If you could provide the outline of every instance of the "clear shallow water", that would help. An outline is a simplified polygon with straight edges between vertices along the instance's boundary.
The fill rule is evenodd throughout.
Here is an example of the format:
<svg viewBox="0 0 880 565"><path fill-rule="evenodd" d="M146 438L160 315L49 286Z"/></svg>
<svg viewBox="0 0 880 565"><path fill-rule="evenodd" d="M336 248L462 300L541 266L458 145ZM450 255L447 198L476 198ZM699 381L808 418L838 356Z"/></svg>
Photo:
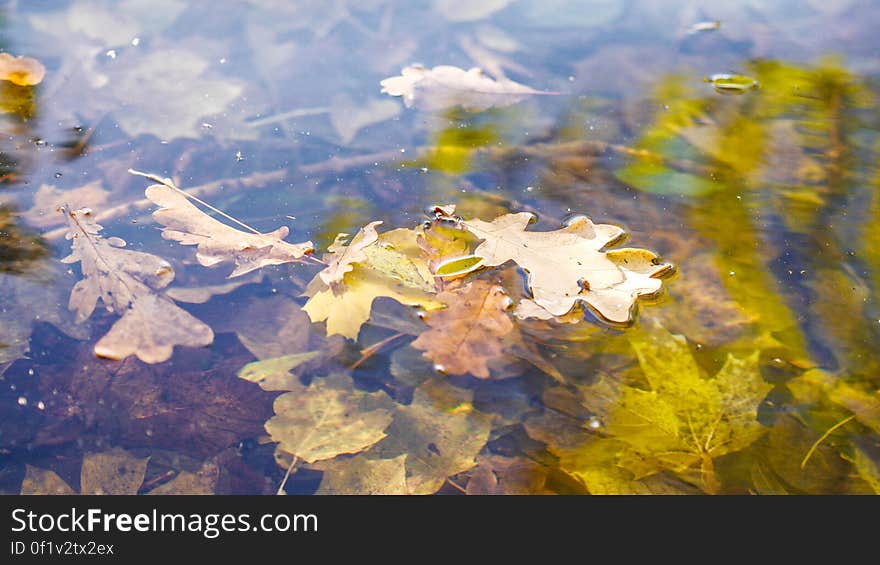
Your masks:
<svg viewBox="0 0 880 565"><path fill-rule="evenodd" d="M7 2L3 9L0 50L41 60L47 76L34 88L4 88L0 343L0 488L18 493L27 467L51 469L76 490L84 455L118 449L149 459L141 492L208 464L216 471L210 490L220 493L275 493L288 462L265 436L275 396L235 375L256 358L313 350L324 352L321 362L296 370L305 384L343 373L357 391L383 392L398 415L381 444L364 452L369 461L434 461L425 489L438 491L811 493L872 492L878 487L878 344L880 340L876 91L878 10L870 2L743 2L730 7L684 2L486 2L481 10L458 2L236 2L220 11L210 2ZM120 212L101 222L106 233L172 262L178 287L220 284L231 269L198 267L192 249L162 240L149 203L124 206L143 199L144 180L127 174L129 167L171 177L184 189L214 183L202 197L262 232L289 225L291 243L311 239L323 251L339 232L352 233L373 219L387 227L417 227L432 204L457 203L461 215L488 220L507 212L534 211L540 230L552 230L575 212L627 229L628 245L654 250L677 268L656 300L641 301L637 321L630 328L610 327L588 313L580 324L523 325L524 336L554 369L516 359L492 369L490 379L437 374L410 342L426 328L411 310L386 299L377 302L357 341L324 338L324 325L304 321L300 294L319 268L296 264L265 269L261 280L185 309L214 328L215 340L208 348L181 348L164 364L96 359L93 346L118 318L99 307L87 323L74 324L66 304L80 267L58 262L69 253L58 203ZM380 91L379 81L414 63L481 67L556 96L532 96L517 104L477 113L410 109ZM681 391L664 395L649 374L658 367L643 349L653 342L680 355L664 361L674 383L690 369L714 384L729 355L754 361L760 384L734 394L746 408L682 380ZM323 478L340 475L348 455L296 469L285 486L290 493L370 491L367 485ZM738 73L757 79L759 87L739 95L718 93L704 78L717 73ZM655 392L677 416L670 421L632 409L634 390ZM524 291L513 271L502 282L515 297ZM411 485L430 472L402 464ZM685 437L699 418L718 413L717 423L697 421L693 446ZM651 334L657 322L686 342ZM693 24L718 20L720 28L693 32ZM603 381L629 388L601 393ZM363 350L388 338L387 343L365 358ZM444 424L456 432L443 441Z"/></svg>

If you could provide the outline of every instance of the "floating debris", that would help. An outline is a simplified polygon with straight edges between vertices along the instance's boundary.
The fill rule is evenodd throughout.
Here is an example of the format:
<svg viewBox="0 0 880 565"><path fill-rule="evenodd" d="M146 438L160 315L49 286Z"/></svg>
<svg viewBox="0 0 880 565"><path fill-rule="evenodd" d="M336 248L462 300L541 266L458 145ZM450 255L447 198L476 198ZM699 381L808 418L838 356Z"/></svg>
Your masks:
<svg viewBox="0 0 880 565"><path fill-rule="evenodd" d="M741 94L747 91L758 87L758 81L750 77L744 75L728 74L714 74L704 79L705 82L711 83L716 91L723 94Z"/></svg>

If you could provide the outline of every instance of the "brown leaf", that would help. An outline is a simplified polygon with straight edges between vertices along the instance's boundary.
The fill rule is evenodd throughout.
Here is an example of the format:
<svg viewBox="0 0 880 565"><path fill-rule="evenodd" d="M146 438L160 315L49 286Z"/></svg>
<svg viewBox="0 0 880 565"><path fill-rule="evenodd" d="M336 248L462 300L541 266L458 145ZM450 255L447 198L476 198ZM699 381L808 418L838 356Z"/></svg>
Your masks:
<svg viewBox="0 0 880 565"><path fill-rule="evenodd" d="M470 373L477 377L485 379L490 377L489 364L506 356L505 346L515 327L507 311L512 301L501 286L481 280L476 280L456 289L442 291L437 297L447 308L428 313L424 321L432 328L423 333L412 343L413 347L425 351L424 356L432 360L444 372L452 374L463 374Z"/></svg>
<svg viewBox="0 0 880 565"><path fill-rule="evenodd" d="M96 355L113 359L120 359L134 354L145 363L159 363L171 357L175 345L198 347L210 344L213 340L213 333L209 327L176 305L159 291L170 283L174 276L172 266L160 257L146 253L122 249L126 242L118 238L105 239L98 234L102 228L92 220L90 209L74 211L65 208L69 228L67 238L72 240L72 254L61 261L68 263L80 262L83 278L72 289L68 307L76 311L78 322L91 316L100 298L108 310L122 315L106 335L97 342L94 349Z"/></svg>
<svg viewBox="0 0 880 565"><path fill-rule="evenodd" d="M417 106L425 110L441 110L459 106L469 111L482 111L494 107L504 107L518 103L530 95L555 93L539 91L505 78L494 80L477 67L466 70L453 66L442 65L429 69L419 66L410 66L403 69L400 76L391 77L381 80L382 92L394 96L401 96L407 107Z"/></svg>
<svg viewBox="0 0 880 565"><path fill-rule="evenodd" d="M466 487L467 494L472 495L531 494L546 494L550 492L545 485L547 477L547 469L534 461L524 458L514 458L492 455L478 458L478 464L472 471Z"/></svg>
<svg viewBox="0 0 880 565"><path fill-rule="evenodd" d="M145 192L148 199L161 207L153 213L153 218L165 227L162 234L164 238L176 241L184 245L197 245L197 259L202 266L208 267L227 261L235 262L236 267L229 277L236 277L265 266L302 261L304 256L312 252L313 248L311 242L292 244L283 240L290 232L285 225L270 233L247 233L231 227L211 217L192 204L183 192L166 179L162 179L165 184L158 184L148 187Z"/></svg>

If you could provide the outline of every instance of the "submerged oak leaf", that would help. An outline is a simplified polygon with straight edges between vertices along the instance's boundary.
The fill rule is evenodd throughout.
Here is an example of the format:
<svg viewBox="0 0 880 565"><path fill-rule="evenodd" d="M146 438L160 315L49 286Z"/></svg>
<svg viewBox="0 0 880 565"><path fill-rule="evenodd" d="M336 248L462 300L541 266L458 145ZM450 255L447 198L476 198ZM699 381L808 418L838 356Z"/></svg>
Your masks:
<svg viewBox="0 0 880 565"><path fill-rule="evenodd" d="M433 295L434 286L433 277L416 242L417 232L406 229L397 229L379 235L379 242L363 249L365 260L350 264L351 270L342 275L342 284L335 290L318 275L310 282L303 295L310 297L303 308L313 322L326 321L326 335L339 334L352 339L357 339L360 328L370 317L373 301L380 297L387 297L403 304L432 310L444 306Z"/></svg>
<svg viewBox="0 0 880 565"><path fill-rule="evenodd" d="M70 295L69 306L80 322L90 317L100 297L106 309L122 316L96 344L94 350L96 355L112 359L121 359L133 354L146 363L159 363L171 357L175 345L195 347L205 346L213 342L213 332L209 327L181 308L159 291L168 285L174 278L174 271L169 263L156 255L124 249L125 242L117 237L105 238L100 235L102 227L93 220L89 208L74 211L64 208L68 223L67 239L72 240L72 253L61 261L65 263L80 263L83 278L74 285Z"/></svg>
<svg viewBox="0 0 880 565"><path fill-rule="evenodd" d="M722 455L743 449L760 437L766 430L757 420L758 407L772 387L762 379L758 366L758 351L743 359L729 354L726 362L713 378L704 378L684 338L673 335L659 325L633 338L632 344L648 386L646 390L604 379L583 390L584 405L596 414L608 436L626 445L621 452L618 465L631 471L635 480L666 470L685 475L698 465L701 485L710 492L717 490L713 460Z"/></svg>
<svg viewBox="0 0 880 565"><path fill-rule="evenodd" d="M437 299L448 306L444 309L428 313L424 319L431 329L421 334L411 345L416 348L424 351L424 356L432 360L444 372L457 375L469 373L479 378L486 379L490 377L490 363L506 357L509 337L515 330L515 326L508 312L512 300L500 285L481 280L475 280L455 289L445 290L437 295Z"/></svg>
<svg viewBox="0 0 880 565"><path fill-rule="evenodd" d="M159 179L150 175L141 175L162 182L148 187L145 192L147 198L160 207L153 214L153 218L165 227L161 235L166 239L173 240L185 245L197 245L196 259L203 266L209 267L225 262L232 262L236 265L229 278L240 276L265 266L304 261L305 256L313 251L312 242L291 244L283 240L290 232L285 225L270 233L248 233L231 227L213 218L192 204L184 192L167 179Z"/></svg>
<svg viewBox="0 0 880 565"><path fill-rule="evenodd" d="M622 228L608 224L595 224L586 216L574 216L561 229L547 232L525 231L535 217L529 213L506 214L488 222L479 219L461 220L453 216L454 209L437 207L434 211L440 219L454 218L460 226L483 241L472 254L483 259L473 269L499 266L512 260L528 273L528 283L533 299L522 302L517 312L520 317L537 317L545 319L568 314L580 300L596 310L602 318L612 322L623 323L631 321L635 303L640 296L657 294L663 285L659 278L672 269L672 265L659 262L657 257L647 250L630 248L606 251L607 247L622 239L625 233Z"/></svg>
<svg viewBox="0 0 880 565"><path fill-rule="evenodd" d="M402 97L406 107L418 107L428 111L441 110L459 106L468 111L477 112L496 107L503 107L515 104L532 95L557 94L552 92L540 91L503 77L496 80L485 74L481 69L475 67L466 71L455 66L441 65L430 69L420 66L408 66L401 71L401 75L384 79L380 83L383 93Z"/></svg>

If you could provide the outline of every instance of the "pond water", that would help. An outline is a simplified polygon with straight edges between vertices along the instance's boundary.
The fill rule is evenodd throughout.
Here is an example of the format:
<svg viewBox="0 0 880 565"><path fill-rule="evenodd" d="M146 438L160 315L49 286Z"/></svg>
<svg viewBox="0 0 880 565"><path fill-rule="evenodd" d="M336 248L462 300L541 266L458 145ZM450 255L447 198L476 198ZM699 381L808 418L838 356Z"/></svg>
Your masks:
<svg viewBox="0 0 880 565"><path fill-rule="evenodd" d="M880 8L868 1L699 2L671 0L302 1L246 0L219 3L197 0L11 0L0 4L0 52L35 59L0 62L0 492L413 493L554 493L811 494L880 492L880 177L877 169ZM432 277L439 261L474 254L457 276ZM530 211L537 221L496 231L496 217ZM159 187L128 169L150 173L202 199L189 205L172 187ZM598 243L583 214L611 235ZM557 230L567 221L569 237L522 235ZM165 213L153 217L161 191Z"/></svg>

